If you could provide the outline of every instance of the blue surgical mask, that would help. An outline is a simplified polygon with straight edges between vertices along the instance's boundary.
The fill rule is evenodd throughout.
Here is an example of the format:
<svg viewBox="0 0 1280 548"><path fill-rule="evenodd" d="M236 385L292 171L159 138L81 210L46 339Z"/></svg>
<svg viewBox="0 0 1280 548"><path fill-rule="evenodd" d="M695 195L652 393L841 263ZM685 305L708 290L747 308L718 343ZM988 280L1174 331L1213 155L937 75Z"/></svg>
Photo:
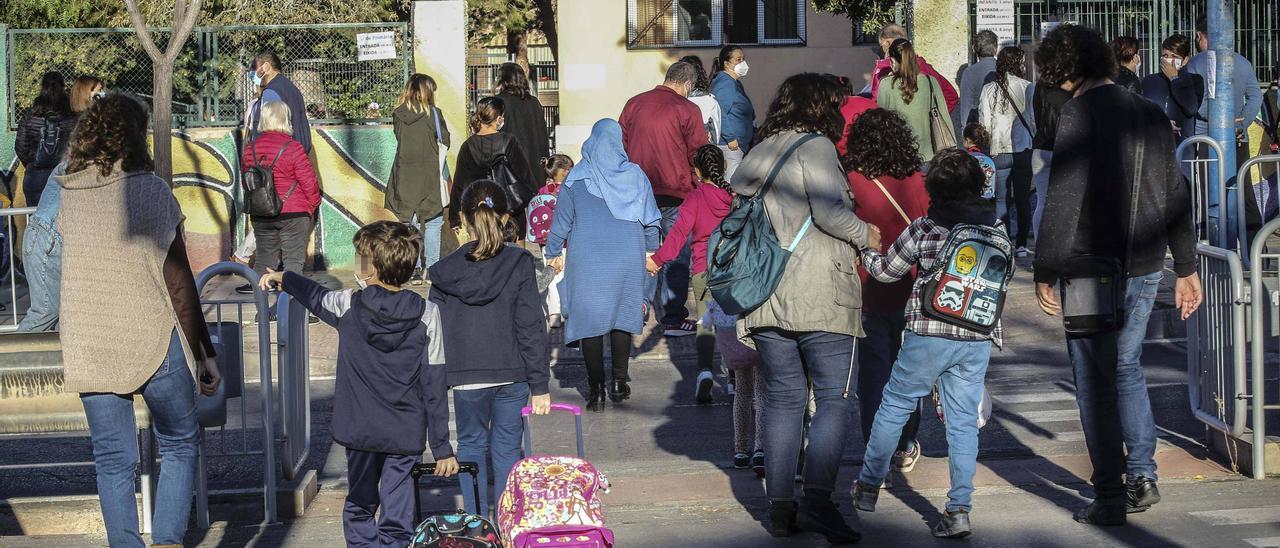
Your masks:
<svg viewBox="0 0 1280 548"><path fill-rule="evenodd" d="M258 73L256 71L252 71L250 77L252 82L254 86L262 86L262 76Z"/></svg>

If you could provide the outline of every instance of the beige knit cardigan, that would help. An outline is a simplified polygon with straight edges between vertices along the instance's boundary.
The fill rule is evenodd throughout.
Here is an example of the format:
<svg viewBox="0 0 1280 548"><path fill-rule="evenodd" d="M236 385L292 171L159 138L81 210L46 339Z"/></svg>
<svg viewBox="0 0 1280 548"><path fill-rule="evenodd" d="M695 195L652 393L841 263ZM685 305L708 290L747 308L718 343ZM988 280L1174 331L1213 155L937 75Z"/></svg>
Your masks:
<svg viewBox="0 0 1280 548"><path fill-rule="evenodd" d="M162 265L183 217L173 193L165 181L149 172L122 173L118 162L111 174L103 176L97 166L55 178L63 188L58 224L63 241L62 293L60 327L66 391L127 394L136 393L158 369L165 358L174 329L181 330L163 276ZM188 365L196 364L184 337L179 333Z"/></svg>

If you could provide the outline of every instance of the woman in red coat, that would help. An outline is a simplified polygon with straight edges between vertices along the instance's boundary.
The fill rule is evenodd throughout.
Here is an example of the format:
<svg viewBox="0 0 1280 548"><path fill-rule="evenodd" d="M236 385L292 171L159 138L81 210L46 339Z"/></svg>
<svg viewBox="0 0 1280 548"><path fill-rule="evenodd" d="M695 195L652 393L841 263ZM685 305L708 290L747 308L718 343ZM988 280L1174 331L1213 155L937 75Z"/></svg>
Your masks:
<svg viewBox="0 0 1280 548"><path fill-rule="evenodd" d="M854 199L856 216L881 229L881 240L886 248L893 243L912 221L927 214L929 202L919 167L922 163L917 143L910 127L902 116L891 110L876 108L864 112L850 125L846 135L847 149L842 159ZM913 275L888 285L869 277L865 269L859 268L863 286L863 326L866 333L858 348L858 392L864 441L869 435L883 392L902 341L902 333L905 327L904 311L915 279ZM896 469L904 473L910 471L920 456L920 446L915 440L920 414L918 408L905 427L893 460Z"/></svg>
<svg viewBox="0 0 1280 548"><path fill-rule="evenodd" d="M254 268L260 275L283 264L285 271L302 273L310 235L321 196L314 169L303 146L292 137L291 113L285 103L278 101L263 103L260 111L259 134L243 148L242 169L257 165L271 168L276 191L282 201L281 213L274 217L251 217L257 244Z"/></svg>

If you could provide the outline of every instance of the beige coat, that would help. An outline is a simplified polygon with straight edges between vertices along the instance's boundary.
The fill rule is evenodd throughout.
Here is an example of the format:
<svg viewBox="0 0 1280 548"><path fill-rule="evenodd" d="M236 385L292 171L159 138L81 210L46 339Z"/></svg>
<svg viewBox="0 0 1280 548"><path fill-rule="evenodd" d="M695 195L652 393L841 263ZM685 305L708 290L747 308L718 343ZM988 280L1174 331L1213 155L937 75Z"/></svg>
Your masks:
<svg viewBox="0 0 1280 548"><path fill-rule="evenodd" d="M96 166L56 178L63 190L58 224L63 240L62 294L60 328L66 392L101 392L127 394L136 392L150 379L166 357L172 334L178 323L161 267L177 232L182 215L172 191L164 181L150 172L121 173L118 164L112 174L103 177ZM183 338L188 364L196 364Z"/></svg>
<svg viewBox="0 0 1280 548"><path fill-rule="evenodd" d="M861 287L857 268L858 248L866 244L868 226L854 214L852 199L845 174L839 163L835 147L829 139L820 137L800 146L787 161L764 200L765 208L779 242L785 246L791 243L809 216L813 215L813 225L802 238L788 262L777 290L764 304L741 319L738 324L739 336L745 338L754 330L773 327L795 332L829 332L861 337ZM731 186L739 195L752 196L759 190L777 160L801 134L788 131L773 136L753 147L732 177Z"/></svg>

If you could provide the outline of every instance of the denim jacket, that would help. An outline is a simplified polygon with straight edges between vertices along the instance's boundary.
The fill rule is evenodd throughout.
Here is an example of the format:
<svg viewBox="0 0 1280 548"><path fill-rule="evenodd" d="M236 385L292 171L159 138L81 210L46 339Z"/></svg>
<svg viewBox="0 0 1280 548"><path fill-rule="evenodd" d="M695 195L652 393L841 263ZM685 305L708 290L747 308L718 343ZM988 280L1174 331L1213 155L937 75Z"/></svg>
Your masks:
<svg viewBox="0 0 1280 548"><path fill-rule="evenodd" d="M62 239L56 225L61 202L62 187L51 178L65 174L66 166L64 161L58 165L50 176L51 180L45 187L36 211L30 216L23 238L23 259L30 297L30 306L26 316L18 327L20 332L36 332L53 331L57 329L59 316L62 251Z"/></svg>
<svg viewBox="0 0 1280 548"><path fill-rule="evenodd" d="M717 73L711 82L709 91L720 105L722 117L720 139L718 144L726 145L737 139L739 148L745 153L748 149L753 137L755 112L751 102L745 93L742 83L726 73Z"/></svg>

